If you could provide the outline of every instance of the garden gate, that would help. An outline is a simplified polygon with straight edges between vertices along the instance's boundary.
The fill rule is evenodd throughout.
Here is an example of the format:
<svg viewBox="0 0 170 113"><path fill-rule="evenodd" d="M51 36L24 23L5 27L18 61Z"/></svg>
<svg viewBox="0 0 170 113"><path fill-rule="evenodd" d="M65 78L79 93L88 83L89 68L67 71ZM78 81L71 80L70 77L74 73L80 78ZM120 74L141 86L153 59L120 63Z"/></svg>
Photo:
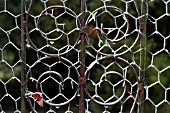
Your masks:
<svg viewBox="0 0 170 113"><path fill-rule="evenodd" d="M169 28L170 24L170 0L79 0L5 0L1 0L0 3L0 109L1 113L24 113L28 112L37 113L100 113L142 113L146 112L153 113L169 113L170 109L170 84L169 80L170 66L170 48L167 43L170 43L170 32Z"/></svg>

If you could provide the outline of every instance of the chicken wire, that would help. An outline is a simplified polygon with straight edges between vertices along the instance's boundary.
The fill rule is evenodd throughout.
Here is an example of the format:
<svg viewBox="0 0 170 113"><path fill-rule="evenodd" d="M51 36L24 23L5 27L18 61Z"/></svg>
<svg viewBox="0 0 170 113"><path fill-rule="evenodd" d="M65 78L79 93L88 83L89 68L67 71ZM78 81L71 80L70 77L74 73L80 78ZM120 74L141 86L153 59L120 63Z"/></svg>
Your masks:
<svg viewBox="0 0 170 113"><path fill-rule="evenodd" d="M138 1L132 0L117 0L86 1L84 0L75 2L76 8L72 7L74 2L70 0L38 0L40 1L29 0L15 1L5 0L0 2L0 34L1 38L0 47L0 109L2 113L40 112L55 113L74 113L78 112L83 113L118 113L151 112L155 113L170 112L170 102L169 93L170 88L169 83L169 76L170 66L169 51L170 49L168 45L169 41L168 27L164 28L162 27L169 25L170 7L170 0L160 0L161 5L164 9L158 13L154 8L159 6L156 0L145 1L145 0ZM38 94L43 97L43 107L39 106L38 99L33 96L33 94ZM12 8L10 4L16 4L18 10ZM96 6L90 7L92 2L96 2ZM10 20L4 20L8 18Z"/></svg>

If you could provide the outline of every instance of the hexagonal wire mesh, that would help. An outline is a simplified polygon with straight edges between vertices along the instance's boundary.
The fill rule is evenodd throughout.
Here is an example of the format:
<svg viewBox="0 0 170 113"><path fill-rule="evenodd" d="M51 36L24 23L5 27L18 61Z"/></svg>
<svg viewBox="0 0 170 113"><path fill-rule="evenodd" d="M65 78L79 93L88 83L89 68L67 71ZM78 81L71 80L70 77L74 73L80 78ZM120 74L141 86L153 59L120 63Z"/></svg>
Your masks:
<svg viewBox="0 0 170 113"><path fill-rule="evenodd" d="M139 1L135 0L96 0L88 1L84 0L80 1L68 0L25 0L19 1L5 0L0 2L0 93L0 111L3 113L13 112L18 113L32 112L63 113L85 113L134 113L136 112L141 113L145 112L156 113L169 113L170 109L170 86L169 82L170 64L170 59L169 34L170 0L146 0Z"/></svg>

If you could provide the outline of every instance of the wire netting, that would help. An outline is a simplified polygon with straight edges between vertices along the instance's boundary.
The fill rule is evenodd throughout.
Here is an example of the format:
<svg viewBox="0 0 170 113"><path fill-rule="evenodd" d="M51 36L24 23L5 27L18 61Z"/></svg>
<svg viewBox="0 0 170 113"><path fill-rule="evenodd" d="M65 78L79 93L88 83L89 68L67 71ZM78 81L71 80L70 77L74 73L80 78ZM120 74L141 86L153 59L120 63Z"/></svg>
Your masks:
<svg viewBox="0 0 170 113"><path fill-rule="evenodd" d="M169 28L170 24L170 0L92 0L88 1L84 0L33 0L1 0L0 3L0 113L19 113L23 112L42 113L76 113L80 112L84 113L142 113L146 112L153 113L169 113L170 109L170 84L169 80L170 76L170 46L167 44L170 43L170 32Z"/></svg>

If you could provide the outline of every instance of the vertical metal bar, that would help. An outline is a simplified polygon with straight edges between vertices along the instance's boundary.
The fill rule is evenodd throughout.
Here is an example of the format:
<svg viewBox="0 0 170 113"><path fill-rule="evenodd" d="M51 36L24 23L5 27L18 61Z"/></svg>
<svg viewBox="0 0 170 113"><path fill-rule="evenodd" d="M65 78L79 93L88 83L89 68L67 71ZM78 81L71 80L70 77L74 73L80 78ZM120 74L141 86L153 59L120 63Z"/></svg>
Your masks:
<svg viewBox="0 0 170 113"><path fill-rule="evenodd" d="M146 54L146 45L147 39L146 34L147 14L146 16L147 12L147 4L146 0L141 0L141 15L142 17L140 23L140 32L141 30L140 39L140 46L141 50L140 55L140 67L141 67L138 86L139 95L138 96L138 100L139 104L138 109L138 113L144 113L144 86L145 70Z"/></svg>
<svg viewBox="0 0 170 113"><path fill-rule="evenodd" d="M82 34L81 32L81 36L80 40L81 38L81 42L80 49L81 49L80 54L80 63L81 61L80 68L80 81L79 79L80 83L79 81L80 87L80 92L79 107L79 113L84 113L85 110L83 109L85 108L84 105L84 79L85 63L85 43L86 43L85 39L86 35L84 34L85 30L84 27L85 29L85 24L86 16L85 12L86 8L86 0L81 0L81 13L82 11L81 20L81 27L80 25L82 32L81 30Z"/></svg>
<svg viewBox="0 0 170 113"><path fill-rule="evenodd" d="M26 62L26 37L25 33L26 29L26 21L25 6L25 0L21 0L21 15L22 13L21 18L21 61L22 59L21 66L21 111L22 113L26 113L25 93L26 87L26 64L25 66Z"/></svg>

